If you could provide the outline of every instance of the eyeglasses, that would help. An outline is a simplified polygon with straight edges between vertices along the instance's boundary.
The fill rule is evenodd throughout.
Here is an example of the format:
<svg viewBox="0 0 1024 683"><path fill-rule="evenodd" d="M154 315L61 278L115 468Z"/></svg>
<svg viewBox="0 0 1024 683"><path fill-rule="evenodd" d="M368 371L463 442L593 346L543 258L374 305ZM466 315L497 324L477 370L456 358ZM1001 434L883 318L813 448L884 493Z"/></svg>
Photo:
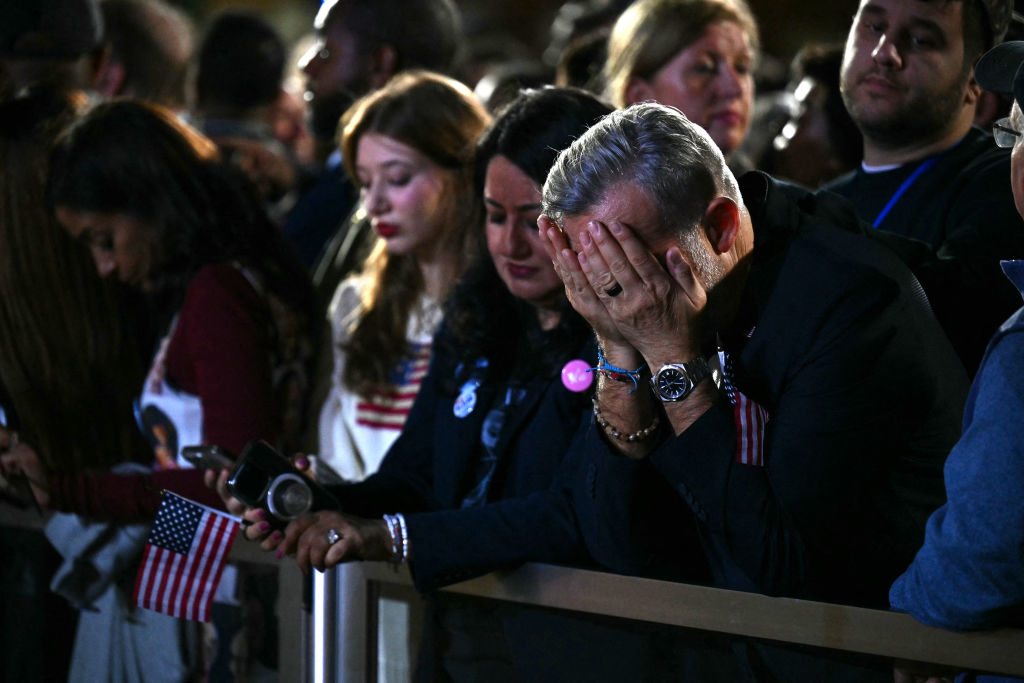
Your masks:
<svg viewBox="0 0 1024 683"><path fill-rule="evenodd" d="M1022 133L1016 130L1012 125L1009 116L996 121L993 125L992 132L996 145L1001 148L1013 148L1021 137Z"/></svg>

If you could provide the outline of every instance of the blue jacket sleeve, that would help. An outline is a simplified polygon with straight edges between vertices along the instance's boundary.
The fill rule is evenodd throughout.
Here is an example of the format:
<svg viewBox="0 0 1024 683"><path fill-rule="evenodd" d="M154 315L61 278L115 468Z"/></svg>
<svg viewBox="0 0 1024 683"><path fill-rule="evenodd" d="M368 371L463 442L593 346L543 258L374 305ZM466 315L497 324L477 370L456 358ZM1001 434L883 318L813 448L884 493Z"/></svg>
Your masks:
<svg viewBox="0 0 1024 683"><path fill-rule="evenodd" d="M1024 597L1024 442L1019 431L1024 410L1024 333L1018 332L1003 337L989 352L977 377L963 435L950 455L944 471L948 502L934 513L928 522L925 543L906 572L895 581L890 592L890 604L928 625L959 630L974 629L1021 623Z"/></svg>

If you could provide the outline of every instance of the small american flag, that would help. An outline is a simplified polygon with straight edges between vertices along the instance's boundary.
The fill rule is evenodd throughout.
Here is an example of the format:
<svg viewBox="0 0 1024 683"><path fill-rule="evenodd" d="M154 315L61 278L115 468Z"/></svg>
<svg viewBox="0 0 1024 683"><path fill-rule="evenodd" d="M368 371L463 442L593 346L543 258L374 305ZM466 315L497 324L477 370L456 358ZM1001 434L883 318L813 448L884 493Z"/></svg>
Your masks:
<svg viewBox="0 0 1024 683"><path fill-rule="evenodd" d="M765 429L768 419L768 413L764 408L736 390L730 398L734 406L734 417L737 431L736 442L736 462L760 467L764 467L764 437Z"/></svg>
<svg viewBox="0 0 1024 683"><path fill-rule="evenodd" d="M736 428L736 462L743 464L764 467L764 445L765 431L769 417L768 412L760 405L750 399L736 388L733 382L734 374L732 357L724 351L719 351L719 358L723 373L723 383L722 387L734 409L734 417Z"/></svg>
<svg viewBox="0 0 1024 683"><path fill-rule="evenodd" d="M183 619L208 622L210 618L212 600L238 525L238 519L168 492L163 497L147 542L142 562L136 578L134 599L138 606Z"/></svg>

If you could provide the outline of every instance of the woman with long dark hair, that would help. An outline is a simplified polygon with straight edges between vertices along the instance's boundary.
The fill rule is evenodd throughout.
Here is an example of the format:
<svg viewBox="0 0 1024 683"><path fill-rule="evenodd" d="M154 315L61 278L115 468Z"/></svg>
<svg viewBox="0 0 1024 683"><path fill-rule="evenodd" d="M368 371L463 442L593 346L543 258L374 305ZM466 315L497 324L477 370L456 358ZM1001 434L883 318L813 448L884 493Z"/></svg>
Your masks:
<svg viewBox="0 0 1024 683"><path fill-rule="evenodd" d="M137 453L142 440L129 420L132 398L142 378L141 361L121 295L111 282L100 279L88 253L67 236L48 210L45 198L49 151L59 132L77 117L87 100L83 94L61 94L40 89L0 103L0 154L6 168L0 175L0 426L10 431L0 437L0 454L12 446L12 435L37 446L48 467L60 471L109 468L127 453ZM68 602L48 589L61 558L40 529L4 526L0 526L0 610L3 614L0 678L27 680L64 680L67 676L76 616ZM24 479L0 479L0 506L32 504L24 496Z"/></svg>
<svg viewBox="0 0 1024 683"><path fill-rule="evenodd" d="M76 122L60 137L51 161L48 197L63 228L90 249L98 272L141 291L149 303L149 313L160 338L136 408L136 418L153 448L154 475L130 477L49 470L46 456L36 457L26 442L4 457L5 467L27 471L39 501L53 509L133 522L155 512L161 488L202 499L201 473L188 471L179 451L184 446L211 442L236 453L252 438L263 437L287 447L297 435L302 408L281 402L303 396L312 310L311 288L303 269L241 179L220 162L214 144L160 107L127 100L98 105Z"/></svg>
<svg viewBox="0 0 1024 683"><path fill-rule="evenodd" d="M57 141L50 163L47 198L65 232L89 248L99 275L116 279L142 294L158 338L134 411L120 415L126 424L136 422L149 442L148 454L125 450L112 460L150 464L144 471L62 467L68 455L50 452L46 439L17 438L0 428L0 441L13 442L1 458L6 474L27 476L36 500L45 507L73 515L57 515L47 528L74 575L103 549L104 556L119 558L101 576L78 576L89 586L80 602L92 608L81 613L72 667L72 680L181 680L201 675L205 667L197 625L143 609L124 617L136 565L164 489L210 504L220 504L181 455L183 446L213 443L237 454L251 438L264 438L284 448L292 447L300 432L313 316L312 291L304 268L264 213L250 186L219 160L214 144L163 108L125 99L98 105L70 125ZM67 427L56 422L46 427L58 431Z"/></svg>

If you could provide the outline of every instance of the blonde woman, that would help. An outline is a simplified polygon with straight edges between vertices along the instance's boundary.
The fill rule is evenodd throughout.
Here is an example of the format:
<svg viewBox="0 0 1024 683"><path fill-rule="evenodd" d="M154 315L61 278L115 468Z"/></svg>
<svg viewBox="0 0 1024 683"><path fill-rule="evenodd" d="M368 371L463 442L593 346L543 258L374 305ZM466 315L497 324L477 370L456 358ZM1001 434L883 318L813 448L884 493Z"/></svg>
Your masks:
<svg viewBox="0 0 1024 683"><path fill-rule="evenodd" d="M605 70L606 93L616 106L623 107L643 101L653 101L679 109L692 121L706 130L733 166L735 160L730 157L743 140L749 128L754 94L753 69L759 42L757 23L744 0L636 0L617 20L610 35Z"/></svg>

